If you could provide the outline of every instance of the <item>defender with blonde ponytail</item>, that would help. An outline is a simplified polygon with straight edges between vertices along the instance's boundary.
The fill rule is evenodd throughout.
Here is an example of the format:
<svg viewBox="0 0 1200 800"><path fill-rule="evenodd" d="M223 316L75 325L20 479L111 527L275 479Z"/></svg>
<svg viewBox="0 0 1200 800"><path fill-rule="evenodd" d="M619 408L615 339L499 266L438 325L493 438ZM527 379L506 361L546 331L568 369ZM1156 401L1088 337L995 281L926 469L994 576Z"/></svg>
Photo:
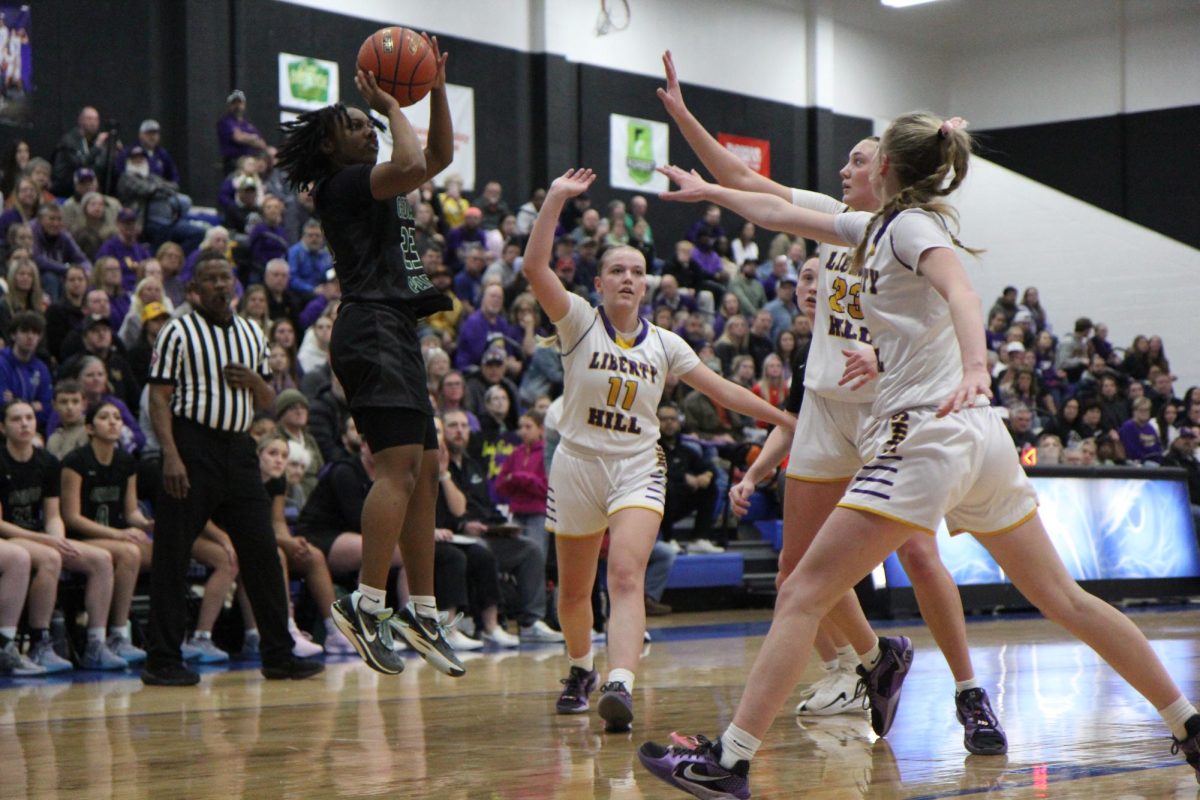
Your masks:
<svg viewBox="0 0 1200 800"><path fill-rule="evenodd" d="M758 487L786 457L787 490L783 501L783 537L776 586L782 585L813 542L819 530L865 462L858 448L859 433L871 423L871 409L877 393L877 357L860 307L864 278L850 271L851 248L821 242L815 272L816 293L797 304L814 319L812 341L803 358L784 408L798 415L795 435L778 428L770 432L758 458L729 492L730 506L741 517ZM896 553L905 571L912 578L921 615L950 668L955 685L951 709L963 729L964 748L976 755L1001 755L1008 749L1006 736L985 689L977 679L970 652L964 615L955 581L940 559L936 539L915 531ZM842 199L781 184L755 172L720 143L687 109L670 52L663 55L667 84L657 95L695 153L721 185L776 196L801 208L833 214L877 210L881 204L870 183L880 137L869 136L854 144L838 174L842 182ZM858 666L868 670L868 681L885 682L874 671L885 673L906 659L912 645L903 638L877 636L852 591L823 622L815 646L826 674L804 690L795 714L804 717L862 713ZM887 696L868 694L872 723L877 735L885 736L900 704L901 681L887 681L893 689ZM882 658L882 649L886 645L897 658ZM947 135L961 120L944 123ZM800 276L802 285L811 266L806 265Z"/></svg>
<svg viewBox="0 0 1200 800"><path fill-rule="evenodd" d="M957 116L945 122L926 112L914 112L898 118L891 123L880 141L876 156L884 169L894 170L903 188L887 200L871 219L870 231L879 219L889 219L902 210L917 208L948 218L957 225L957 211L951 206L936 199L952 194L966 178L973 140L966 130L968 123ZM858 275L866 258L869 237L865 235L857 244L852 257L851 272ZM949 239L958 247L975 256L984 251L964 246L952 232Z"/></svg>
<svg viewBox="0 0 1200 800"><path fill-rule="evenodd" d="M950 231L939 199L954 191L966 176L971 144L962 121L912 113L896 120L883 135L870 179L884 205L881 213L850 212L833 215L795 207L780 197L722 188L671 165L659 169L681 188L662 198L715 202L761 226L835 244L858 243L863 282L858 307L880 355L882 369L871 424L859 433L859 450L865 462L795 568L780 587L772 626L754 662L734 719L717 741L673 734L673 747L647 742L639 749L640 763L659 778L697 797L749 798L749 766L777 714L804 673L820 620L864 577L918 530L933 535L942 517L953 534L972 532L1015 586L1042 613L1090 646L1157 710L1174 737L1172 752L1181 753L1200 781L1200 714L1181 692L1140 630L1120 611L1082 590L1067 572L1038 515L1036 495L991 398L981 304L954 249L961 246ZM860 668L875 718L875 697L882 698L885 713L893 713L899 685L911 662L911 650L888 648L882 657L896 665L881 677ZM993 724L980 715L975 724Z"/></svg>

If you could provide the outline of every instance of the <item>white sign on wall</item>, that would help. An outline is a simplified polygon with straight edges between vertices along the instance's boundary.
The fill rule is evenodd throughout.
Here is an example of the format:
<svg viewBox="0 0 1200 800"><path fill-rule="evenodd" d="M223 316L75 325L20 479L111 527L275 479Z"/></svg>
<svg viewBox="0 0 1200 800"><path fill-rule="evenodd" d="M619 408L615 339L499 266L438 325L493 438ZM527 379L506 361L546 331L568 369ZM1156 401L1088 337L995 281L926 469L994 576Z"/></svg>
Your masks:
<svg viewBox="0 0 1200 800"><path fill-rule="evenodd" d="M448 103L454 132L454 155L451 165L434 179L435 184L442 185L445 175L456 173L462 177L464 191L469 192L475 191L476 177L474 103L474 88L447 83L446 87ZM427 143L430 101L427 95L421 101L403 110L423 147ZM379 162L391 159L392 139L390 131L380 131L379 136ZM373 112L373 116L382 120L381 116Z"/></svg>
<svg viewBox="0 0 1200 800"><path fill-rule="evenodd" d="M304 110L314 110L339 102L339 68L336 62L281 52L278 56L278 102L280 107Z"/></svg>
<svg viewBox="0 0 1200 800"><path fill-rule="evenodd" d="M617 114L610 114L610 185L615 188L637 191L666 191L669 187L667 178L654 169L669 163L668 143L669 139L669 126L665 123L625 116Z"/></svg>

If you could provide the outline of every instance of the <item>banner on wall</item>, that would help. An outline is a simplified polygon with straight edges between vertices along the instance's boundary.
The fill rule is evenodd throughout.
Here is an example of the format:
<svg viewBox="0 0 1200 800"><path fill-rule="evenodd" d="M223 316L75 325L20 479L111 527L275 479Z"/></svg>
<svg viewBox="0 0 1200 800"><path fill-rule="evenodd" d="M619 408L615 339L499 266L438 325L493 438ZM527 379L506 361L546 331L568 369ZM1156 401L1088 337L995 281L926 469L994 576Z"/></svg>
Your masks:
<svg viewBox="0 0 1200 800"><path fill-rule="evenodd" d="M278 103L281 108L305 110L314 110L339 102L339 70L338 63L289 53L279 52L278 57Z"/></svg>
<svg viewBox="0 0 1200 800"><path fill-rule="evenodd" d="M735 155L753 171L765 177L770 177L770 142L766 140L725 133L718 133L718 142L729 151Z"/></svg>
<svg viewBox="0 0 1200 800"><path fill-rule="evenodd" d="M0 4L0 122L17 125L29 124L31 115L29 98L33 90L32 73L33 60L30 33L31 13L28 5L14 6Z"/></svg>
<svg viewBox="0 0 1200 800"><path fill-rule="evenodd" d="M449 167L433 179L434 183L441 186L446 175L457 174L462 177L464 192L474 192L476 183L474 88L447 83L446 87L447 99L454 132L454 153L453 160ZM430 101L427 96L417 103L404 109L405 114L423 147L427 143ZM390 159L392 147L391 131L379 131L379 162ZM386 123L382 116L372 111L372 116Z"/></svg>
<svg viewBox="0 0 1200 800"><path fill-rule="evenodd" d="M637 191L666 191L669 187L667 178L654 169L669 163L669 126L665 123L610 113L610 185L615 188Z"/></svg>

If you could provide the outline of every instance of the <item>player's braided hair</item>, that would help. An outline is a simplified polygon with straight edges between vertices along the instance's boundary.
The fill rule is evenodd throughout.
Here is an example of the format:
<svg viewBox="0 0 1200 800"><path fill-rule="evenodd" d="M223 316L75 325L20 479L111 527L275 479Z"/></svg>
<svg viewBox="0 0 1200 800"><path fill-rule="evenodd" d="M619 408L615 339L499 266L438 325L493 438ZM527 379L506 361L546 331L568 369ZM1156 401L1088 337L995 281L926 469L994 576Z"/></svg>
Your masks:
<svg viewBox="0 0 1200 800"><path fill-rule="evenodd" d="M333 173L336 168L330 155L322 151L321 146L323 142L332 137L339 126L349 126L351 122L347 108L342 102L316 110L304 112L295 119L281 124L280 129L285 138L276 155L277 167L287 175L287 185L294 191L309 190L319 180Z"/></svg>
<svg viewBox="0 0 1200 800"><path fill-rule="evenodd" d="M851 264L852 274L859 274L866 258L876 223L881 219L885 220L906 209L918 208L942 215L957 223L957 215L952 206L937 200L954 192L966 177L972 145L972 138L962 126L952 127L934 115L923 112L913 112L897 118L889 125L880 142L881 155L887 155L891 169L895 170L902 189L888 200L872 218L854 252ZM974 255L983 251L964 246L952 232L951 241L957 246Z"/></svg>

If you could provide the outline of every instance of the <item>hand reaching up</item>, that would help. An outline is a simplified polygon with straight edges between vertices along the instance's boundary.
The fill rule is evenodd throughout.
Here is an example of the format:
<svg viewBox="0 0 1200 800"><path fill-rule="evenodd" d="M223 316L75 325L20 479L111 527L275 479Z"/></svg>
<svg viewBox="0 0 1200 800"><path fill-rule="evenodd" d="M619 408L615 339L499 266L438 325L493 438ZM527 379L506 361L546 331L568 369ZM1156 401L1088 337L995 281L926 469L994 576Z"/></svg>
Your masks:
<svg viewBox="0 0 1200 800"><path fill-rule="evenodd" d="M586 191L596 179L595 173L589 168L576 168L567 170L564 174L555 179L551 185L549 191L565 198L575 197Z"/></svg>

